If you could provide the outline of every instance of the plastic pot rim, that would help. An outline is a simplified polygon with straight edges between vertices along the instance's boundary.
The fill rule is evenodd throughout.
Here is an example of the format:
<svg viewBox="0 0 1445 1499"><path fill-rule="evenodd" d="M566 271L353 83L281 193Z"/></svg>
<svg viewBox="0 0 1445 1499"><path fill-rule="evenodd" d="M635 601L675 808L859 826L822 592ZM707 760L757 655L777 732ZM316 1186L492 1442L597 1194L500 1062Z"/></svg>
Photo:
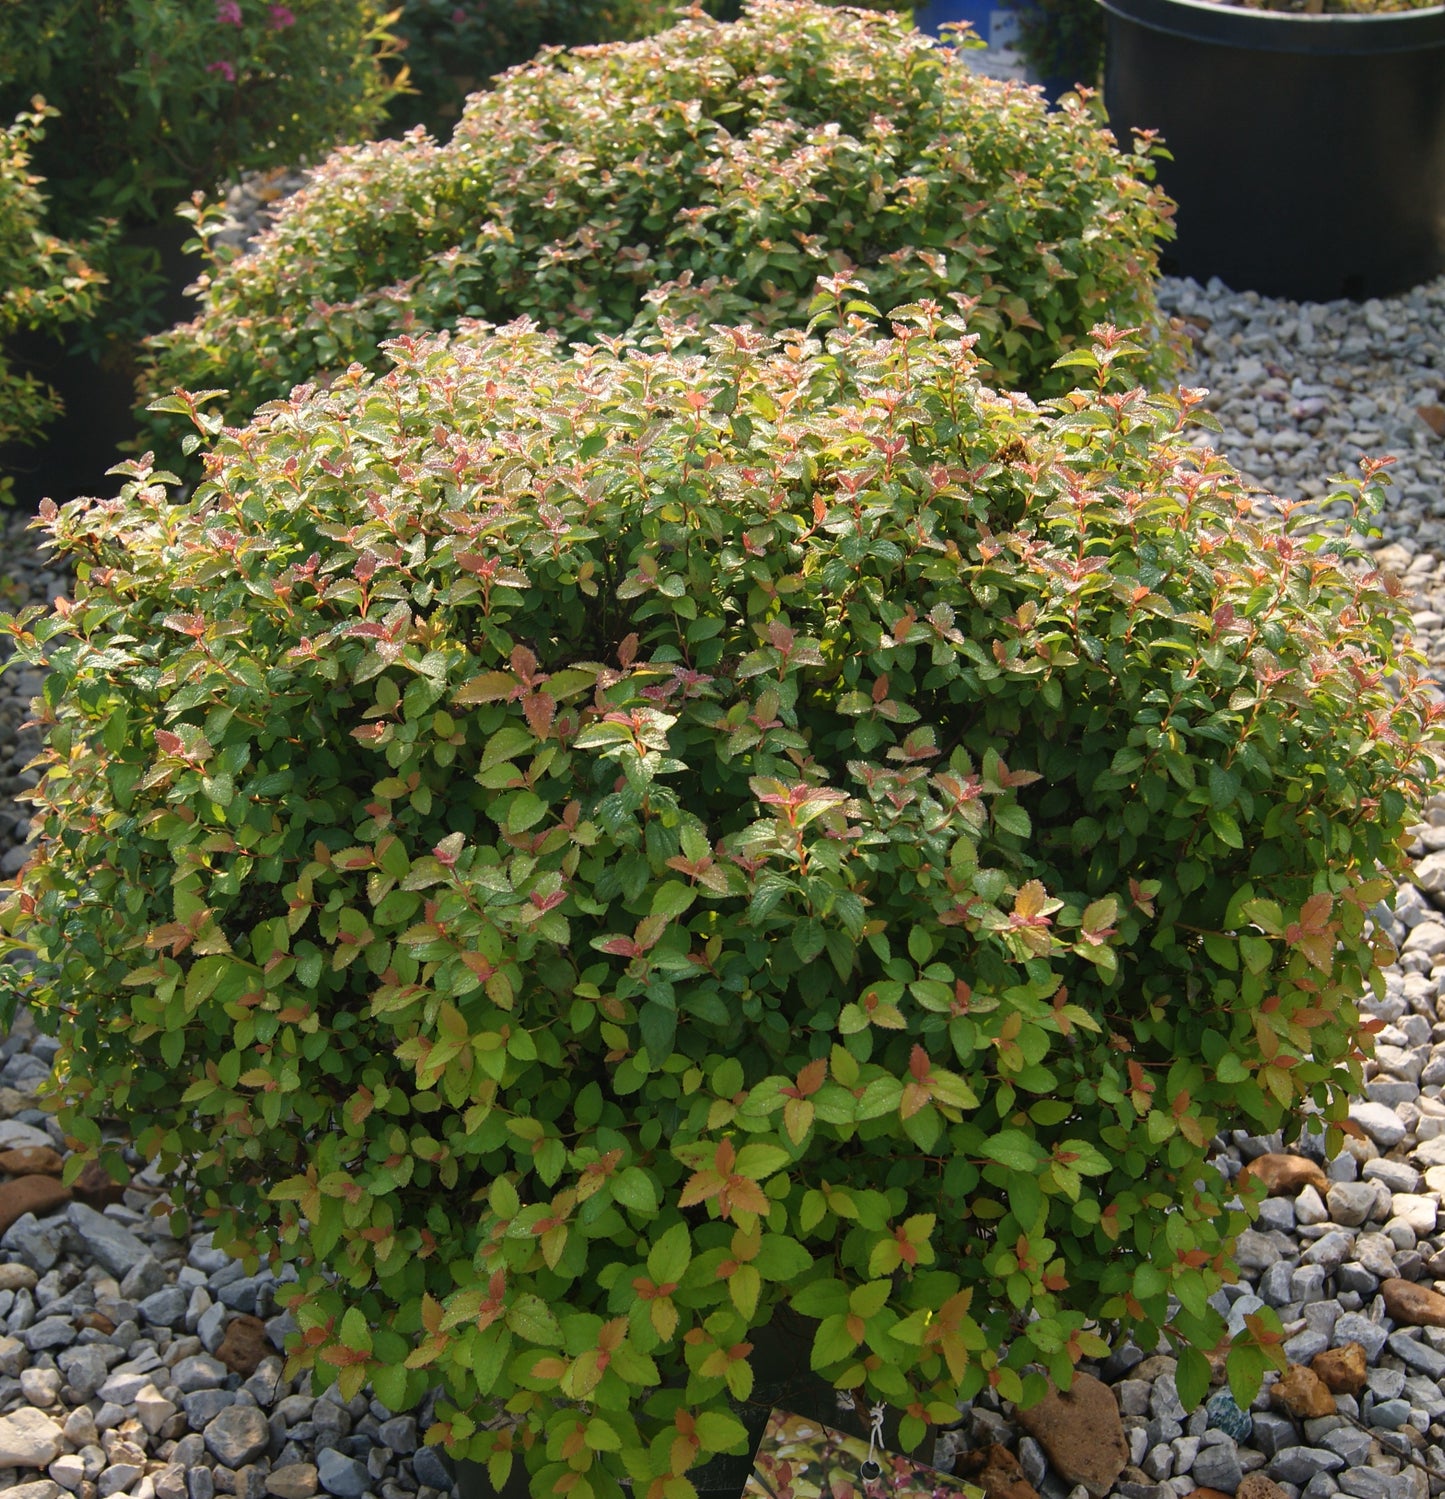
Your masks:
<svg viewBox="0 0 1445 1499"><path fill-rule="evenodd" d="M1370 14L1304 14L1255 10L1206 0L1096 0L1110 16L1185 40L1247 50L1320 55L1368 55L1445 48L1445 3L1415 10Z"/></svg>

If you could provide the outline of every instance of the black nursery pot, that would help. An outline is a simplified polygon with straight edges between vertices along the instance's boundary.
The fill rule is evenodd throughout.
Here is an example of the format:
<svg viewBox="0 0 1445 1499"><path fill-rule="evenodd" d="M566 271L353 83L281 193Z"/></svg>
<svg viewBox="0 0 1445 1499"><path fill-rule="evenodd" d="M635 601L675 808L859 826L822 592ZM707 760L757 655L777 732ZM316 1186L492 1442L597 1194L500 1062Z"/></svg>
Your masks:
<svg viewBox="0 0 1445 1499"><path fill-rule="evenodd" d="M1159 181L1178 203L1178 241L1164 248L1163 269L1201 279L1217 276L1233 288L1305 300L1360 299L1399 292L1445 271L1445 8L1366 15L1272 13L1194 0L1099 0L1106 13L1105 103L1116 134L1125 139L1130 127L1158 129L1174 160L1160 162Z"/></svg>
<svg viewBox="0 0 1445 1499"><path fill-rule="evenodd" d="M6 344L18 368L31 373L58 392L65 410L34 445L18 443L0 450L0 471L13 475L16 504L31 510L45 497L61 502L78 495L111 495L120 482L106 473L123 455L121 447L135 437L138 367L135 348L112 339L95 359L76 349L77 330L67 325L56 332L18 332ZM152 322L157 328L195 315L197 304L183 289L195 280L205 263L181 251L193 231L179 220L127 231L121 244L151 255L162 280Z"/></svg>

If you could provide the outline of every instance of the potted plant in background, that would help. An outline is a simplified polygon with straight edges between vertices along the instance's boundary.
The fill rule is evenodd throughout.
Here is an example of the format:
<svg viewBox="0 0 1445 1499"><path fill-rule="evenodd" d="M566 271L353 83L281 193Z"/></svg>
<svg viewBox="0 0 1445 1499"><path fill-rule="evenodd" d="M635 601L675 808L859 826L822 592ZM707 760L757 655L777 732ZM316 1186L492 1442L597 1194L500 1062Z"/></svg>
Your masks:
<svg viewBox="0 0 1445 1499"><path fill-rule="evenodd" d="M1321 9L1217 4L1207 0L1100 0L1106 16L1105 102L1115 128L1160 131L1169 151L1160 177L1179 205L1177 239L1165 267L1203 280L1215 274L1233 288L1310 300L1383 296L1421 282L1445 270L1445 7L1372 6L1367 0L1327 0Z"/></svg>
<svg viewBox="0 0 1445 1499"><path fill-rule="evenodd" d="M165 397L206 447L206 479L184 503L142 462L116 499L46 507L42 522L78 576L74 598L5 622L18 660L46 667L38 838L0 919L35 968L9 979L59 1035L65 1130L104 1155L97 1118L124 1116L140 1151L177 1175L171 1206L250 1264L293 1265L291 1367L402 1410L438 1384L446 1392L428 1436L504 1482L524 1462L534 1495L687 1499L700 1462L746 1451L757 1331L791 1318L797 1359L829 1385L892 1408L904 1449L983 1388L1028 1404L1106 1350L1099 1325L1175 1344L1181 1398L1200 1399L1225 1325L1211 1305L1245 1216L1205 1157L1218 1129L1298 1130L1308 1106L1341 1120L1368 1044L1355 1003L1390 952L1366 927L1432 787L1441 716L1395 638L1406 609L1340 540L1253 520L1239 477L1187 441L1200 392L1150 397L1124 374L1138 349L1110 327L1067 358L1080 386L1043 409L980 383L965 321L926 305L895 309L893 338L879 338L853 281L825 283L809 331L716 330L705 348L564 347L527 324L393 343L389 375L355 370L225 431L197 396ZM1266 1310L1227 1355L1235 1395L1247 1407L1279 1338ZM1376 485L1333 492L1364 530Z"/></svg>

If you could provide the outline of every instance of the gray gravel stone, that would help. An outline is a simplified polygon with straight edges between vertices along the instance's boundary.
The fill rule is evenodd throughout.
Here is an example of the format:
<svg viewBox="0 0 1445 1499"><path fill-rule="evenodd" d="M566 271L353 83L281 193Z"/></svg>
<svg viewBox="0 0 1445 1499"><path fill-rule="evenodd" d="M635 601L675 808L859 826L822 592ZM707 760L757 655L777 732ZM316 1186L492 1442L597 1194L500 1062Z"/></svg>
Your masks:
<svg viewBox="0 0 1445 1499"><path fill-rule="evenodd" d="M318 1479L322 1488L339 1499L358 1499L369 1490L371 1479L365 1464L330 1447L325 1447L318 1452L316 1465Z"/></svg>
<svg viewBox="0 0 1445 1499"><path fill-rule="evenodd" d="M418 1481L433 1488L444 1490L449 1489L452 1483L452 1476L444 1460L435 1447L421 1446L411 1456L412 1469Z"/></svg>
<svg viewBox="0 0 1445 1499"><path fill-rule="evenodd" d="M234 1469L253 1462L266 1452L270 1438L270 1430L265 1414L254 1406L234 1405L218 1413L205 1427L203 1433L206 1445L218 1462Z"/></svg>
<svg viewBox="0 0 1445 1499"><path fill-rule="evenodd" d="M1410 1368L1437 1380L1445 1376L1445 1353L1438 1352L1423 1341L1414 1339L1403 1332L1397 1332L1390 1335L1387 1341L1389 1349Z"/></svg>
<svg viewBox="0 0 1445 1499"><path fill-rule="evenodd" d="M1215 1488L1232 1494L1242 1480L1243 1474L1237 1450L1233 1442L1225 1442L1200 1449L1190 1472L1197 1485Z"/></svg>
<svg viewBox="0 0 1445 1499"><path fill-rule="evenodd" d="M209 1355L200 1354L185 1357L175 1365L172 1376L177 1389L186 1394L198 1391L217 1388L224 1384L229 1372L224 1364Z"/></svg>
<svg viewBox="0 0 1445 1499"><path fill-rule="evenodd" d="M1344 1467L1344 1458L1326 1448L1298 1445L1281 1449L1268 1464L1266 1470L1268 1476L1280 1482L1305 1484L1317 1473L1335 1474Z"/></svg>
<svg viewBox="0 0 1445 1499"><path fill-rule="evenodd" d="M1406 1130L1393 1109L1381 1103L1357 1101L1350 1105L1349 1115L1381 1149L1387 1150L1398 1144L1404 1139Z"/></svg>
<svg viewBox="0 0 1445 1499"><path fill-rule="evenodd" d="M1343 1264L1353 1248L1354 1236L1341 1230L1332 1230L1314 1242L1301 1256L1301 1263L1322 1267L1327 1274L1335 1272Z"/></svg>
<svg viewBox="0 0 1445 1499"><path fill-rule="evenodd" d="M82 1203L72 1202L67 1210L70 1226L86 1253L113 1275L121 1277L148 1256L149 1252L145 1245L123 1225Z"/></svg>

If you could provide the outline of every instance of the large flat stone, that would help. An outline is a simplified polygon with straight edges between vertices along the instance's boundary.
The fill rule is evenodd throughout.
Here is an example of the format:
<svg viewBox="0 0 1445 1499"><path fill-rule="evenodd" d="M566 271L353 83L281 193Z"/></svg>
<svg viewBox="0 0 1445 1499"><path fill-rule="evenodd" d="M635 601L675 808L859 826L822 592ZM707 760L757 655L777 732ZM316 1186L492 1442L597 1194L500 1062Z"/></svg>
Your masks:
<svg viewBox="0 0 1445 1499"><path fill-rule="evenodd" d="M113 1276L122 1277L150 1254L148 1247L123 1225L82 1203L71 1203L68 1216L72 1230L90 1256Z"/></svg>

